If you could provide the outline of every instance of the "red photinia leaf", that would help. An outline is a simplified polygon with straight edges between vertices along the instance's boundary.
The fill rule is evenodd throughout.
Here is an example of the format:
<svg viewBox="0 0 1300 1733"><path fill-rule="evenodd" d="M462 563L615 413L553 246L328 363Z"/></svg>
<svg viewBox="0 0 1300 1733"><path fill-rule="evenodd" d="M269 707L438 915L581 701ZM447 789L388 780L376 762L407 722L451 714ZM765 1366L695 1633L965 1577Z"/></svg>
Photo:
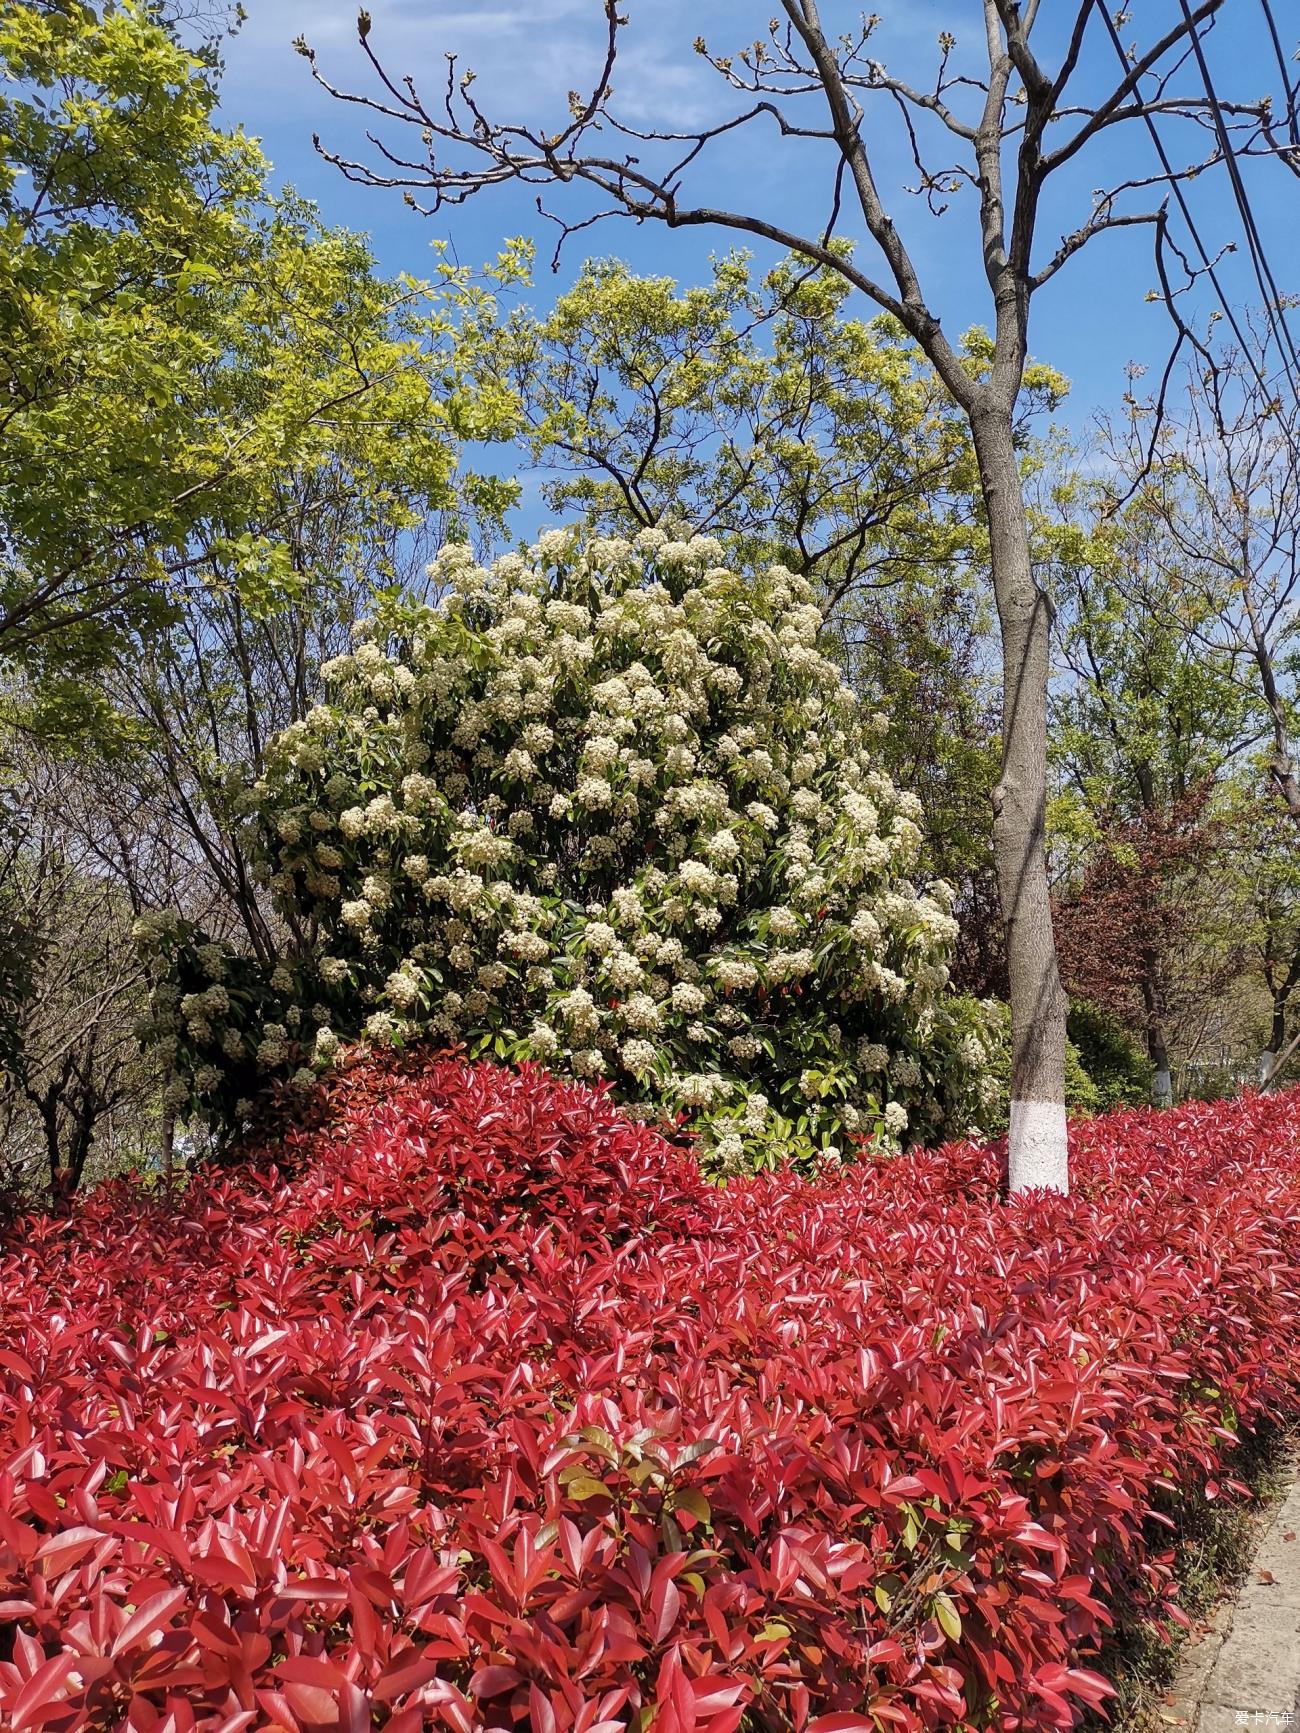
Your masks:
<svg viewBox="0 0 1300 1733"><path fill-rule="evenodd" d="M516 1668L499 1665L488 1665L477 1670L470 1684L470 1694L479 1699L491 1697L512 1689L521 1682L522 1676Z"/></svg>
<svg viewBox="0 0 1300 1733"><path fill-rule="evenodd" d="M182 1587L160 1592L141 1605L122 1627L113 1643L111 1653L116 1656L149 1637L166 1625L172 1616L188 1600L188 1591Z"/></svg>
<svg viewBox="0 0 1300 1733"><path fill-rule="evenodd" d="M23 1733L24 1729L41 1725L66 1711L64 1685L75 1669L78 1656L66 1653L51 1658L26 1680L7 1703L0 1696L0 1704L5 1704L7 1717L14 1733Z"/></svg>
<svg viewBox="0 0 1300 1733"><path fill-rule="evenodd" d="M968 1693L997 1698L1005 1725L1069 1728L1111 1693L1089 1666L1118 1602L1177 1621L1169 1542L1157 1539L1169 1488L1234 1490L1225 1465L1237 1431L1294 1403L1300 1367L1300 1100L1293 1094L1113 1115L1072 1128L1075 1195L1004 1206L996 1153L968 1144L801 1178L782 1173L714 1188L683 1150L619 1116L598 1090L410 1053L341 1070L315 1118L241 1168L197 1174L179 1199L117 1184L90 1194L65 1221L30 1223L0 1267L0 1610L14 1634L0 1673L0 1722L91 1733L118 1692L124 1729L238 1733L247 1729L611 1733L635 1721L664 1733L734 1733L746 1714L776 1702L795 1729L925 1732L964 1720Z"/></svg>
<svg viewBox="0 0 1300 1733"><path fill-rule="evenodd" d="M104 1540L105 1536L99 1529L82 1526L63 1528L41 1543L34 1556L45 1565L47 1576L54 1577L60 1575Z"/></svg>
<svg viewBox="0 0 1300 1733"><path fill-rule="evenodd" d="M422 1654L408 1648L403 1659L380 1674L374 1688L375 1700L386 1703L395 1701L438 1677L443 1667L439 1656L426 1650Z"/></svg>

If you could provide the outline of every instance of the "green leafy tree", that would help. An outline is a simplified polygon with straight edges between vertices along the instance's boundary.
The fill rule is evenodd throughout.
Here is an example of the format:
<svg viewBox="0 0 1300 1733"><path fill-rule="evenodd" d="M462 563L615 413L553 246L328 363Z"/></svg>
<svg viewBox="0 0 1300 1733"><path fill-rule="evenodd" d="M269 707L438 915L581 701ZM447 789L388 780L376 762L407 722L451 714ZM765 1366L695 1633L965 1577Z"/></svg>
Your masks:
<svg viewBox="0 0 1300 1733"><path fill-rule="evenodd" d="M1050 543L1058 618L1059 671L1053 709L1053 743L1065 790L1055 815L1058 826L1070 829L1069 813L1077 813L1085 839L1089 813L1126 819L1170 807L1230 766L1253 740L1257 727L1229 657L1206 642L1215 614L1212 600L1191 585L1173 583L1165 523L1140 500L1115 513L1109 485L1081 481L1075 471L1054 492L1062 520Z"/></svg>
<svg viewBox="0 0 1300 1733"><path fill-rule="evenodd" d="M845 318L848 286L835 274L788 259L755 281L747 255L734 253L714 264L711 283L682 291L671 278L638 276L619 260L588 261L574 286L540 319L523 310L482 336L481 376L515 391L522 411L524 443L544 476L543 499L566 521L578 513L600 534L677 524L724 541L743 570L775 560L818 581L828 612L855 588L879 589L911 576L919 568L968 560L979 545L976 477L968 432L917 347L889 317Z"/></svg>
<svg viewBox="0 0 1300 1733"><path fill-rule="evenodd" d="M34 709L43 730L71 732L103 710L93 677L125 645L175 624L194 585L232 586L254 613L305 592L314 577L303 556L306 515L335 509L341 477L366 476L367 488L345 487L351 540L365 544L377 522L416 524L431 506L450 504L457 438L496 426L494 405L458 394L447 374L447 298L472 294L465 274L448 270L438 292L412 280L381 281L360 238L322 228L312 208L292 198L267 202L264 159L248 139L215 126L216 57L190 51L149 6L17 3L0 14L0 140L0 645L9 697ZM484 482L479 494L489 509L505 499L501 484Z"/></svg>
<svg viewBox="0 0 1300 1733"><path fill-rule="evenodd" d="M120 749L97 783L124 788L190 868L185 886L156 884L132 866L138 826L127 825L131 845L111 851L138 908L155 907L168 892L223 931L241 930L254 951L271 956L277 942L274 918L250 878L230 801L246 775L255 775L268 740L305 713L321 697L320 665L348 646L350 630L381 592L424 593L426 563L445 533L466 523L492 533L515 492L512 483L456 467L462 438L500 433L512 414L509 404L460 386L454 321L487 293L462 270L448 268L435 288L378 278L368 248L353 235L321 229L312 212L295 205L277 212L276 225L289 225L285 264L271 273L287 313L277 328L261 323L259 303L243 308L253 322L241 328L239 385L260 405L284 403L305 378L326 381L354 355L369 354L384 364L355 402L302 430L282 463L237 498L234 527L211 505L192 524L187 546L176 554L171 620L129 633L96 679L96 692L122 722ZM121 800L110 793L101 808L120 811ZM263 577L250 582L250 561L262 567Z"/></svg>
<svg viewBox="0 0 1300 1733"><path fill-rule="evenodd" d="M1203 633L1213 611L1194 588L1169 583L1165 527L1140 499L1115 513L1107 486L1068 480L1056 491L1063 518L1054 539L1060 670L1054 689L1052 745L1059 786L1049 814L1062 866L1057 925L1067 983L1086 998L1099 998L1143 1033L1157 1101L1170 1100L1172 1028L1198 997L1221 987L1223 958L1194 939L1214 926L1215 789L1252 740L1253 721L1228 659L1209 650Z"/></svg>
<svg viewBox="0 0 1300 1733"><path fill-rule="evenodd" d="M249 219L261 188L261 161L252 143L211 124L215 93L210 70L144 7L104 8L8 4L0 21L0 58L8 82L0 94L0 213L0 372L4 385L3 440L0 444L0 508L6 543L0 606L0 648L63 672L93 663L124 619L157 604L161 588L145 538L182 543L192 515L189 502L229 464L228 450L196 450L193 404L185 382L222 350L211 286L246 274L254 241Z"/></svg>
<svg viewBox="0 0 1300 1733"><path fill-rule="evenodd" d="M1268 776L1292 819L1300 825L1300 780L1295 743L1298 714L1297 670L1300 666L1300 487L1295 456L1300 435L1300 405L1285 402L1259 374L1258 362L1231 346L1212 353L1207 349L1184 375L1180 394L1169 393L1152 438L1153 405L1132 401L1128 418L1109 438L1116 494L1133 494L1157 529L1161 568L1179 606L1196 612L1198 634L1206 655L1229 667L1269 744Z"/></svg>
<svg viewBox="0 0 1300 1733"><path fill-rule="evenodd" d="M1114 501L1131 501L1120 516L1146 525L1147 607L1131 611L1130 632L1139 639L1176 622L1184 670L1164 682L1172 701L1177 693L1180 724L1175 740L1166 731L1161 758L1176 773L1188 757L1205 759L1206 736L1217 739L1218 781L1213 808L1225 841L1212 880L1205 884L1207 941L1217 930L1224 964L1236 958L1240 971L1226 1019L1215 1019L1220 1071L1266 1076L1286 1037L1290 1003L1300 971L1292 913L1296 827L1300 820L1300 780L1296 767L1300 497L1295 460L1298 411L1261 378L1257 364L1234 343L1213 350L1205 344L1182 376L1166 380L1161 402L1128 396L1126 417L1106 430L1107 490ZM1269 817L1259 799L1268 787L1285 823ZM1247 333L1262 341L1263 325L1242 314Z"/></svg>

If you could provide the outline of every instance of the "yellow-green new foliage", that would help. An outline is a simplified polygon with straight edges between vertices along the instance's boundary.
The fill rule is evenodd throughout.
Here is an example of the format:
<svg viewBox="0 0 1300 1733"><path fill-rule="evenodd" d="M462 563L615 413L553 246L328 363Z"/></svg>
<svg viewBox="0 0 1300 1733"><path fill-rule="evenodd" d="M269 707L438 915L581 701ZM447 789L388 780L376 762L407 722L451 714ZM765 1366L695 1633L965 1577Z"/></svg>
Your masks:
<svg viewBox="0 0 1300 1733"><path fill-rule="evenodd" d="M0 15L0 354L4 431L0 447L0 508L7 537L0 586L0 641L9 653L44 651L58 667L89 663L130 604L158 601L158 559L146 543L146 525L164 542L182 537L190 516L184 501L230 453L195 451L193 401L201 375L221 356L210 286L247 273L253 240L248 218L261 186L261 158L249 140L213 128L211 73L142 7L105 8L8 3Z"/></svg>
<svg viewBox="0 0 1300 1733"><path fill-rule="evenodd" d="M346 1038L402 1043L420 1034L610 1082L620 1098L693 1123L714 1163L728 1170L844 1146L855 1132L897 1141L966 1128L984 1053L975 1028L954 1023L945 992L955 928L947 886L917 884L920 806L878 769L874 749L888 719L864 714L818 643L821 619L810 584L778 566L746 579L724 567L717 542L649 529L632 541L555 532L484 570L464 546L446 548L432 570L442 598L431 608L392 605L326 674L333 697L274 742L247 803L268 885L305 946L270 974L181 928L152 923L144 936L161 956L157 1025L199 1099L236 1120L270 1079L309 1081Z"/></svg>
<svg viewBox="0 0 1300 1733"><path fill-rule="evenodd" d="M352 493L356 542L451 504L457 438L493 429L500 413L491 395L459 395L448 359L449 307L476 299L464 273L445 271L438 287L378 279L365 241L322 226L309 204L265 198L266 163L252 141L214 125L215 75L210 57L189 52L150 6L8 3L0 7L0 572L0 653L51 727L74 728L96 701L87 678L136 634L173 619L195 583L233 584L251 609L268 608L312 581L295 559L294 512L317 490L327 511L332 471L365 479ZM483 483L484 505L499 506L509 490Z"/></svg>

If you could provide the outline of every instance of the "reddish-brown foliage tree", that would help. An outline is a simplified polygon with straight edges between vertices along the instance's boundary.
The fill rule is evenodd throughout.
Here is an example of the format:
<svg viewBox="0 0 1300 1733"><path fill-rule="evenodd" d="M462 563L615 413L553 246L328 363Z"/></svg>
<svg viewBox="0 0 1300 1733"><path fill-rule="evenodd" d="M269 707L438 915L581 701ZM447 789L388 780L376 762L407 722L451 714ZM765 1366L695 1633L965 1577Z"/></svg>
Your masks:
<svg viewBox="0 0 1300 1733"><path fill-rule="evenodd" d="M1204 934L1202 886L1223 840L1220 824L1207 815L1208 785L1200 785L1164 810L1146 809L1133 818L1108 824L1089 864L1075 886L1055 899L1055 917L1063 978L1070 994L1097 1004L1143 1035L1157 1073L1169 1071L1169 1026L1188 999L1212 991L1219 977L1233 973L1234 959L1222 954L1209 961L1200 942Z"/></svg>

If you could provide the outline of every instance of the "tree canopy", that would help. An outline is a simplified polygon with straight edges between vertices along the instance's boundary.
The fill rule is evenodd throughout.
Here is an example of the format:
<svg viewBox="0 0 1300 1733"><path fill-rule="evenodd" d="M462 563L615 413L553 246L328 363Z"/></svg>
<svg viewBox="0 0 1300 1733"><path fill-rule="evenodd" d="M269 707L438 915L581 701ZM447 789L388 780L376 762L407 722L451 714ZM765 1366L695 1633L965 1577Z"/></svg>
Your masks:
<svg viewBox="0 0 1300 1733"><path fill-rule="evenodd" d="M232 587L251 611L264 611L312 583L308 523L347 496L347 557L378 529L412 528L452 502L458 440L492 430L498 410L489 393L459 394L447 370L448 303L472 294L467 274L448 268L438 289L409 278L383 282L361 237L324 227L312 207L291 196L270 199L261 151L239 131L217 126L214 56L188 47L149 6L7 6L0 24L0 61L10 81L0 93L0 379L4 383L0 454L0 653L8 670L6 697L35 707L46 729L83 729L101 697L88 677L132 639L176 623L194 586ZM485 480L475 498L490 513L508 496Z"/></svg>

